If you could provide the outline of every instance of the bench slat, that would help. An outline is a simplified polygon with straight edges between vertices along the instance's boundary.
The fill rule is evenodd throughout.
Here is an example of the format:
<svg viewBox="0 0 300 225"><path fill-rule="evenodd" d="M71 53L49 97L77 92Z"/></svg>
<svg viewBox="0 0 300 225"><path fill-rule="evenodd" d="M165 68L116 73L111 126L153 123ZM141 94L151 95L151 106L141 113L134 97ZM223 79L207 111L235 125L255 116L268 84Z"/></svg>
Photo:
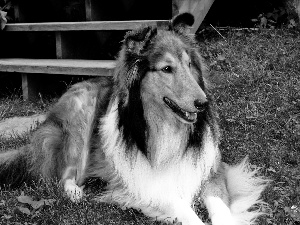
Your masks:
<svg viewBox="0 0 300 225"><path fill-rule="evenodd" d="M166 24L169 20L144 20L140 21L100 21L78 22L61 22L39 23L13 23L5 25L5 31L75 31L92 30L96 31L97 30L131 30L143 25L156 26L154 25Z"/></svg>
<svg viewBox="0 0 300 225"><path fill-rule="evenodd" d="M115 67L115 60L85 60L63 59L32 59L10 58L8 59L0 59L0 72L8 72L31 73L38 73L55 74L78 75L104 76L110 76L112 71Z"/></svg>

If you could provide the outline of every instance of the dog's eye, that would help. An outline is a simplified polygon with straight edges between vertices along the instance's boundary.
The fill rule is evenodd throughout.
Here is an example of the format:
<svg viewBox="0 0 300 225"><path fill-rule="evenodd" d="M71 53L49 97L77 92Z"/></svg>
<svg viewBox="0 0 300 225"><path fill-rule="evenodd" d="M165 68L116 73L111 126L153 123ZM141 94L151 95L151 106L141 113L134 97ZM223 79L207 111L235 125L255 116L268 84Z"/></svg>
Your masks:
<svg viewBox="0 0 300 225"><path fill-rule="evenodd" d="M192 65L191 66L191 62L190 63L189 61L188 66L190 69Z"/></svg>
<svg viewBox="0 0 300 225"><path fill-rule="evenodd" d="M167 66L161 69L164 73L172 73L173 70L171 66Z"/></svg>

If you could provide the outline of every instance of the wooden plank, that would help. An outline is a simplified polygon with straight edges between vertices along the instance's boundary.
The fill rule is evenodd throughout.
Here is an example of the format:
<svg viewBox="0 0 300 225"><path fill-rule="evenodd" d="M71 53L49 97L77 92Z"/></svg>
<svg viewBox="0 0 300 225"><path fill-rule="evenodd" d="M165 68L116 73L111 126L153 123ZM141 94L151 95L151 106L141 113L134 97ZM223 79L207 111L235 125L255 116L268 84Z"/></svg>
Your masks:
<svg viewBox="0 0 300 225"><path fill-rule="evenodd" d="M68 42L65 37L64 32L57 31L55 32L56 46L56 58L59 59L67 59L65 58L71 59L72 57L71 50L72 52L72 50L68 44Z"/></svg>
<svg viewBox="0 0 300 225"><path fill-rule="evenodd" d="M158 24L162 24L168 22L167 20L144 20L142 21L100 21L78 22L61 22L39 23L15 23L7 24L4 30L7 31L74 31L95 30L130 30L135 29L141 26L141 25L145 25L154 26Z"/></svg>
<svg viewBox="0 0 300 225"><path fill-rule="evenodd" d="M91 21L92 19L92 5L91 0L85 0L85 7L86 19L87 21Z"/></svg>
<svg viewBox="0 0 300 225"><path fill-rule="evenodd" d="M55 34L56 42L56 55L57 59L63 59L63 54L64 48L62 38L61 32L59 31L58 30Z"/></svg>
<svg viewBox="0 0 300 225"><path fill-rule="evenodd" d="M172 3L176 5L178 9L178 13L189 12L193 14L195 18L195 22L192 29L191 30L192 33L195 33L201 24L208 12L214 1L215 0L173 0L174 2Z"/></svg>
<svg viewBox="0 0 300 225"><path fill-rule="evenodd" d="M26 100L34 101L37 97L38 96L37 93L36 83L35 74L28 74L22 73L22 85L23 99Z"/></svg>
<svg viewBox="0 0 300 225"><path fill-rule="evenodd" d="M88 60L54 59L29 59L12 58L8 59L0 59L0 71L3 72L33 73L50 74L80 75L101 76L111 76L112 71L115 67L115 61L111 60Z"/></svg>
<svg viewBox="0 0 300 225"><path fill-rule="evenodd" d="M22 20L22 16L20 15L20 11L19 2L15 0L13 2L13 6L14 12L15 22L21 22Z"/></svg>

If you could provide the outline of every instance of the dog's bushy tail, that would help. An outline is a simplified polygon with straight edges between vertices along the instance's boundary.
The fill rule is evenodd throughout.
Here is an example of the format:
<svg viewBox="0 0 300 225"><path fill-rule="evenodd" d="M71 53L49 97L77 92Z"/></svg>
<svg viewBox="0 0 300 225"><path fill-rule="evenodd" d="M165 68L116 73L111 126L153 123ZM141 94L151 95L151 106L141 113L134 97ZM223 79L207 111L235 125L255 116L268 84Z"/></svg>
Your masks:
<svg viewBox="0 0 300 225"><path fill-rule="evenodd" d="M258 175L258 169L252 168L248 162L247 156L240 164L234 166L230 166L226 165L225 174L227 182L227 188L230 198L230 209L236 224L241 225L252 225L256 224L256 220L259 216L263 215L262 209L265 205L267 208L267 204L260 199L262 193L270 181Z"/></svg>
<svg viewBox="0 0 300 225"><path fill-rule="evenodd" d="M30 162L28 155L28 151L27 150L28 146L25 146L19 149L11 150L10 150L3 152L0 153L0 184L1 186L6 185L12 187L16 187L21 185L25 182L29 180L32 176L28 170Z"/></svg>

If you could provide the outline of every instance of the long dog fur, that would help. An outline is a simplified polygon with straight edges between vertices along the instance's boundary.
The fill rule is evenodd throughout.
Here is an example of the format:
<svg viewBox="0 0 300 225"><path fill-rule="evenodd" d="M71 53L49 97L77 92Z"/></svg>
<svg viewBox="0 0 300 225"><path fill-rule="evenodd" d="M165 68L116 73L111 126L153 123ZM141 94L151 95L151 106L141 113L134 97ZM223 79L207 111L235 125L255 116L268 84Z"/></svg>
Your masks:
<svg viewBox="0 0 300 225"><path fill-rule="evenodd" d="M219 137L217 117L212 98L206 86L206 69L201 57L197 50L197 45L189 30L194 21L192 14L184 13L173 19L168 26L156 27L143 27L127 33L120 51L113 79L100 78L76 84L65 93L49 112L46 120L34 134L30 144L18 150L8 151L0 154L0 182L15 185L42 177L46 180L55 178L59 179L66 193L72 201L79 201L83 195L82 185L88 177L99 177L108 182L106 191L96 198L100 201L118 204L123 207L131 207L142 210L144 214L155 219L167 222L179 221L184 225L204 225L193 209L193 203L198 198L202 199L207 206L213 225L253 225L260 214L259 205L263 204L259 198L266 185L266 180L256 175L257 171L250 170L249 163L245 160L238 165L232 166L222 163L218 147ZM252 210L255 205L258 210Z"/></svg>

